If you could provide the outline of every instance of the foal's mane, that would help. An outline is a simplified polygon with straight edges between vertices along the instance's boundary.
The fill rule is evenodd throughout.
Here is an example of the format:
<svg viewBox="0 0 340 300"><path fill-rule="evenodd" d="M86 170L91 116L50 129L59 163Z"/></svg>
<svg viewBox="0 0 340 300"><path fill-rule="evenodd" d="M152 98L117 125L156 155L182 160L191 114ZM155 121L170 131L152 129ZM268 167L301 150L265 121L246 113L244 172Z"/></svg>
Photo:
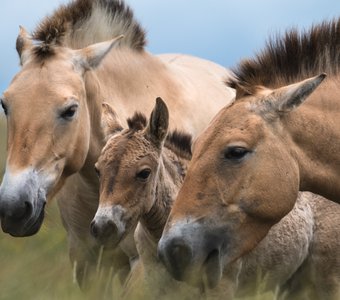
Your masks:
<svg viewBox="0 0 340 300"><path fill-rule="evenodd" d="M191 159L192 153L191 154L192 137L190 134L177 130L173 130L167 134L164 146L169 149L175 153L179 156L186 159ZM135 113L132 117L127 119L127 121L129 128L126 133L128 136L133 134L138 131L145 129L147 125L147 119L144 114L139 112L135 112Z"/></svg>
<svg viewBox="0 0 340 300"><path fill-rule="evenodd" d="M329 75L339 74L340 70L340 18L329 21L325 21L318 25L312 26L310 30L300 32L296 29L292 29L288 31L282 36L278 36L269 39L264 49L252 59L242 60L234 70L235 78L227 79L226 84L233 88L240 87L252 95L256 86L263 86L275 88L317 75L321 73L325 72Z"/></svg>
<svg viewBox="0 0 340 300"><path fill-rule="evenodd" d="M121 0L74 0L66 5L62 5L51 15L42 20L33 33L32 38L36 44L34 52L38 58L43 58L54 54L55 46L65 46L74 49L79 49L87 46L91 44L108 40L123 34L125 36L120 43L126 45L133 49L139 50L143 49L146 43L145 32L135 19L132 10ZM17 41L17 48L19 55L22 50L22 46L19 39Z"/></svg>

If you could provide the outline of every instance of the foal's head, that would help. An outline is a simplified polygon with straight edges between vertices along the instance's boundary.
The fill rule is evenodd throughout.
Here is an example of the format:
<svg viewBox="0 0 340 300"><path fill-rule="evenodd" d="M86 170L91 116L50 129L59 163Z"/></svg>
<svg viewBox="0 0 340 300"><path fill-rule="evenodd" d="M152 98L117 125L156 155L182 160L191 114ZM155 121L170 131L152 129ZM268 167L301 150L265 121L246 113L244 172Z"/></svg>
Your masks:
<svg viewBox="0 0 340 300"><path fill-rule="evenodd" d="M144 115L137 113L128 121L129 128L124 131L112 109L108 104L103 104L103 124L106 134L107 142L96 164L96 168L100 181L100 195L99 206L91 227L92 234L103 244L117 245L136 225L141 216L149 212L154 203L156 180L161 157L162 147L167 133L169 118L168 110L164 102L159 97L148 122Z"/></svg>

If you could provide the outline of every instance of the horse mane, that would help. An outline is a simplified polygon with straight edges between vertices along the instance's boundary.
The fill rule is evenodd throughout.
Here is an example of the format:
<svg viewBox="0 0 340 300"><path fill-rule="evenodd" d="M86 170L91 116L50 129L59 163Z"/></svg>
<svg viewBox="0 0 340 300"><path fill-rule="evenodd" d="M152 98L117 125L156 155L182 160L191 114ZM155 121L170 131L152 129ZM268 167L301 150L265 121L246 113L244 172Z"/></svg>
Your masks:
<svg viewBox="0 0 340 300"><path fill-rule="evenodd" d="M239 87L249 94L253 94L257 86L264 86L274 88L293 83L300 80L325 72L329 75L339 74L340 64L340 18L329 21L325 21L318 25L313 25L310 30L300 32L296 29L292 29L288 31L282 36L278 35L274 38L270 38L263 50L252 59L246 59L240 62L238 66L233 70L235 77L227 79L226 84L233 89Z"/></svg>
<svg viewBox="0 0 340 300"><path fill-rule="evenodd" d="M135 132L136 131L143 130L147 125L147 119L145 115L143 113L139 112L135 112L133 116L132 117L127 119L127 123L129 128L129 131Z"/></svg>
<svg viewBox="0 0 340 300"><path fill-rule="evenodd" d="M187 159L191 159L192 153L191 154L192 137L190 134L182 132L183 131L173 130L167 134L164 146L174 152L178 155ZM128 137L133 134L137 131L144 130L147 126L147 122L148 122L146 117L143 113L139 112L135 112L133 116L127 119L129 129L126 133Z"/></svg>
<svg viewBox="0 0 340 300"><path fill-rule="evenodd" d="M165 143L165 146L180 156L185 158L187 159L191 159L192 155L191 149L192 143L192 136L189 134L181 131L175 130L168 133Z"/></svg>
<svg viewBox="0 0 340 300"><path fill-rule="evenodd" d="M53 55L55 46L61 46L68 47L72 49L79 49L87 46L91 44L108 40L123 34L124 36L120 44L124 44L129 47L136 50L143 50L146 43L145 33L143 29L135 19L132 10L121 0L74 0L66 5L62 5L51 15L44 18L33 32L32 36L35 46L33 51L37 57L43 57ZM17 49L20 55L20 43L17 42Z"/></svg>

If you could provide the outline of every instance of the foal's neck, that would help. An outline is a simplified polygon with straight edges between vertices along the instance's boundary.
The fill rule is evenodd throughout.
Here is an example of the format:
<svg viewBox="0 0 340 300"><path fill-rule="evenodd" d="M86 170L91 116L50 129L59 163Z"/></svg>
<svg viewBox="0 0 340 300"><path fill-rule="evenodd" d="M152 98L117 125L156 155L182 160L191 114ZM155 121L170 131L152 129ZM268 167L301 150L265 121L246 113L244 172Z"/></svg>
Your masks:
<svg viewBox="0 0 340 300"><path fill-rule="evenodd" d="M158 175L156 179L154 199L154 204L148 213L147 213L142 217L141 222L146 232L148 232L154 241L158 242L161 236L174 200L183 181L185 174L188 160L179 157L171 151L165 148L163 149L160 161Z"/></svg>
<svg viewBox="0 0 340 300"><path fill-rule="evenodd" d="M329 79L315 91L305 103L295 111L291 112L284 120L285 124L291 137L291 147L294 152L293 154L298 163L300 172L300 190L306 190L323 196L336 202L340 202L340 102L340 90L339 83Z"/></svg>

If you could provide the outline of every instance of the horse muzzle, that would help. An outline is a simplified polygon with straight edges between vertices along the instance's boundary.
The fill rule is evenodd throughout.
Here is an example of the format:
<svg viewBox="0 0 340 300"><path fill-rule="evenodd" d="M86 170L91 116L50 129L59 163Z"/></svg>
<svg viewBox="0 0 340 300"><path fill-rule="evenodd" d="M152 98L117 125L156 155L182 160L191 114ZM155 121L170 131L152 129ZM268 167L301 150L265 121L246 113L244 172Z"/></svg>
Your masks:
<svg viewBox="0 0 340 300"><path fill-rule="evenodd" d="M115 248L126 235L126 225L124 221L125 210L120 206L109 206L103 207L99 206L96 214L90 225L90 231L92 235L97 241L101 245L112 248Z"/></svg>
<svg viewBox="0 0 340 300"><path fill-rule="evenodd" d="M30 236L38 232L44 219L44 209L46 202L46 195L45 190L38 186L38 182L36 177L33 172L26 172L25 174L21 174L15 177L5 174L0 190L0 217L2 230L7 233L15 237L19 237Z"/></svg>
<svg viewBox="0 0 340 300"><path fill-rule="evenodd" d="M177 226L164 231L163 235L158 245L158 254L159 258L165 266L169 273L177 280L186 282L194 286L205 286L209 288L214 288L219 282L222 276L223 264L221 257L221 249L223 242L223 238L216 232L211 232L201 225L189 223L184 225L182 228Z"/></svg>

